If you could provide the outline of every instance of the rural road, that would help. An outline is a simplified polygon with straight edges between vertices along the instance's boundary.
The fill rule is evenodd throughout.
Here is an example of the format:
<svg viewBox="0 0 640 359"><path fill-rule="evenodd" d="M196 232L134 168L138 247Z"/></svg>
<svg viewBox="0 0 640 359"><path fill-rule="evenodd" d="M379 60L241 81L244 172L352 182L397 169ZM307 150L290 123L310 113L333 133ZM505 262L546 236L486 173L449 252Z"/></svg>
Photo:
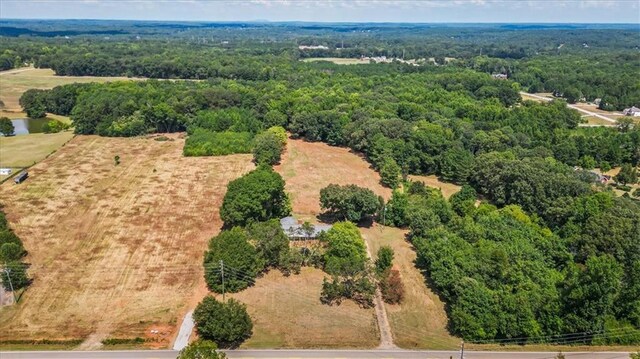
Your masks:
<svg viewBox="0 0 640 359"><path fill-rule="evenodd" d="M291 359L299 358L314 359L344 358L349 359L377 359L386 358L409 359L441 359L460 358L460 351L421 351L399 350L235 350L226 352L229 359L274 359L278 358ZM5 359L102 359L108 358L119 359L175 359L178 352L169 350L157 351L94 351L90 352L74 351L10 352L0 352L0 358ZM558 353L552 352L495 352L487 351L481 352L465 351L464 359L554 359ZM563 353L566 358L595 359L629 359L629 354L625 352L569 352Z"/></svg>
<svg viewBox="0 0 640 359"><path fill-rule="evenodd" d="M21 68L10 70L4 71L0 71L0 76L5 75L13 74L27 71L32 70L33 70L33 67L24 67L26 68Z"/></svg>
<svg viewBox="0 0 640 359"><path fill-rule="evenodd" d="M173 346L173 350L180 350L187 346L189 341L189 338L192 332L194 327L194 323L192 315L193 315L193 311L189 311L185 316Z"/></svg>
<svg viewBox="0 0 640 359"><path fill-rule="evenodd" d="M567 104L567 108L568 107L591 116L593 116L615 124L617 123L617 121L613 119L597 113L583 109L571 104ZM521 95L525 95L531 97L544 101L552 101L553 99L546 97L534 94L524 92L520 92ZM594 126L597 127L598 125Z"/></svg>

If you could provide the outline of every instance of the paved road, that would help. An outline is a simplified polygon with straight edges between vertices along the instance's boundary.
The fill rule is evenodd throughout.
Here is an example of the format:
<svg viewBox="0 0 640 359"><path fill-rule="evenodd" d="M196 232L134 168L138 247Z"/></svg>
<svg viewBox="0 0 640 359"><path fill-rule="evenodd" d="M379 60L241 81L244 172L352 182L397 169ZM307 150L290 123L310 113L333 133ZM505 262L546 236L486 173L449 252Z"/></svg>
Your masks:
<svg viewBox="0 0 640 359"><path fill-rule="evenodd" d="M180 350L187 346L189 341L189 338L192 332L194 327L194 323L192 315L193 315L193 311L189 311L185 316L173 346L173 350Z"/></svg>
<svg viewBox="0 0 640 359"><path fill-rule="evenodd" d="M618 122L616 120L603 115L598 113L583 109L571 104L567 104L567 107L574 109L585 114L599 118L612 123L615 124ZM520 92L521 95L525 95L528 96L544 101L551 101L554 99L534 94L524 92Z"/></svg>
<svg viewBox="0 0 640 359"><path fill-rule="evenodd" d="M356 359L382 359L386 358L409 359L441 359L460 358L460 351L420 351L398 350L238 350L226 352L230 359L275 359L279 358L292 359L300 358L309 359L333 359L337 358ZM93 351L89 352L73 351L12 352L0 352L0 358L5 359L102 359L108 358L121 359L176 359L177 351L164 350L160 351L150 351ZM465 351L464 359L554 359L557 353L551 352L479 352ZM623 352L599 352L594 353L582 352L566 352L564 358L589 359L628 359L630 354Z"/></svg>

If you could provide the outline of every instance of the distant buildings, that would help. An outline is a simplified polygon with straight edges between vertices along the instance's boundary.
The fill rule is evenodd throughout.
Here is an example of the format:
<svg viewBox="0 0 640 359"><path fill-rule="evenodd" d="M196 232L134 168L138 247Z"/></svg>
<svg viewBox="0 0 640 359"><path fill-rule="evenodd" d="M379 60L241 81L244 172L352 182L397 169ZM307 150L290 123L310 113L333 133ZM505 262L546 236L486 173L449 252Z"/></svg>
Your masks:
<svg viewBox="0 0 640 359"><path fill-rule="evenodd" d="M313 46L301 45L297 47L301 50L327 50L330 49L326 46L321 45Z"/></svg>
<svg viewBox="0 0 640 359"><path fill-rule="evenodd" d="M624 109L623 112L624 115L629 116L637 117L640 116L640 108L638 108L634 106L632 106L632 107Z"/></svg>
<svg viewBox="0 0 640 359"><path fill-rule="evenodd" d="M508 79L508 75L507 74L499 73L497 74L492 74L492 77L498 79Z"/></svg>

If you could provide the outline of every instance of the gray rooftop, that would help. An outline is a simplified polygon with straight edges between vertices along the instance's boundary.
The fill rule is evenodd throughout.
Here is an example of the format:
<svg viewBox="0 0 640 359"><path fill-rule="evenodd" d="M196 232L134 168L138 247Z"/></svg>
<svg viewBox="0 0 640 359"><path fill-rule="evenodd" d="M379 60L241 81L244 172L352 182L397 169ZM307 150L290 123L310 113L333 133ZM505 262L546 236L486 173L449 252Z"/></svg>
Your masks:
<svg viewBox="0 0 640 359"><path fill-rule="evenodd" d="M293 217L285 217L280 220L281 226L286 235L290 237L301 238L307 237L307 233L303 232L302 225ZM332 225L324 224L313 224L314 232L308 237L313 238L317 238L322 232L326 232L332 228Z"/></svg>

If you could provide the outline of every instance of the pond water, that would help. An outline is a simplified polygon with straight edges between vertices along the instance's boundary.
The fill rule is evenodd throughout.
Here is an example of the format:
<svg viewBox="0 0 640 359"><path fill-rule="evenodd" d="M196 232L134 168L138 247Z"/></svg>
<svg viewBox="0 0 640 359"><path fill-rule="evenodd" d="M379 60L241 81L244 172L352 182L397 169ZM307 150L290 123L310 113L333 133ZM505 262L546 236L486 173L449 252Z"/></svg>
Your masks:
<svg viewBox="0 0 640 359"><path fill-rule="evenodd" d="M23 135L31 133L42 133L44 124L51 120L46 118L35 119L25 118L23 119L12 119L11 121L15 129L15 135Z"/></svg>

